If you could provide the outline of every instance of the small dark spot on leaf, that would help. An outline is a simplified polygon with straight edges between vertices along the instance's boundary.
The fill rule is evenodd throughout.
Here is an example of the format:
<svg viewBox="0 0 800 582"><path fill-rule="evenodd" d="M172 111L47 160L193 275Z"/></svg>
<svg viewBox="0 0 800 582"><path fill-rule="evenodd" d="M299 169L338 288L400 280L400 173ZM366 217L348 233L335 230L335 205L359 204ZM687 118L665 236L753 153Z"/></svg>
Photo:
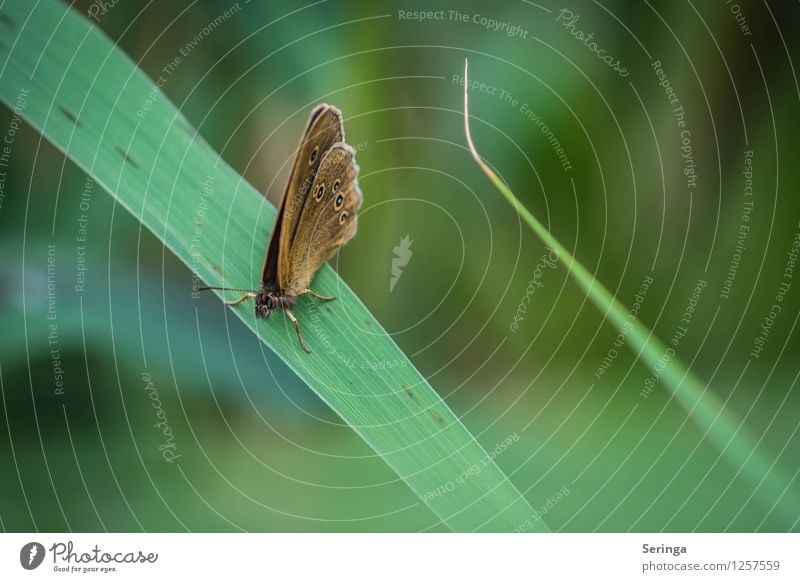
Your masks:
<svg viewBox="0 0 800 582"><path fill-rule="evenodd" d="M61 106L60 109L64 116L68 119L73 123L79 126L81 125L80 121L78 119L72 112L65 108L66 107Z"/></svg>
<svg viewBox="0 0 800 582"><path fill-rule="evenodd" d="M437 412L435 410L431 410L431 415L435 421L439 424L446 427L446 423L443 417Z"/></svg>
<svg viewBox="0 0 800 582"><path fill-rule="evenodd" d="M372 327L372 325L373 325L371 320L365 317L364 322L367 327Z"/></svg>
<svg viewBox="0 0 800 582"><path fill-rule="evenodd" d="M5 13L4 12L0 12L0 21L10 27L15 27L16 25L13 19Z"/></svg>
<svg viewBox="0 0 800 582"><path fill-rule="evenodd" d="M328 313L332 313L332 311L330 307L326 307L324 308Z"/></svg>
<svg viewBox="0 0 800 582"><path fill-rule="evenodd" d="M411 389L406 389L405 392L408 397L416 404L419 405L419 401L418 401L416 396Z"/></svg>
<svg viewBox="0 0 800 582"><path fill-rule="evenodd" d="M122 156L125 161L132 165L135 169L139 169L139 167L137 163L127 154L123 150L118 147L116 147L117 152Z"/></svg>
<svg viewBox="0 0 800 582"><path fill-rule="evenodd" d="M221 274L222 272L219 266L214 263L211 263L212 271L213 269L216 273Z"/></svg>

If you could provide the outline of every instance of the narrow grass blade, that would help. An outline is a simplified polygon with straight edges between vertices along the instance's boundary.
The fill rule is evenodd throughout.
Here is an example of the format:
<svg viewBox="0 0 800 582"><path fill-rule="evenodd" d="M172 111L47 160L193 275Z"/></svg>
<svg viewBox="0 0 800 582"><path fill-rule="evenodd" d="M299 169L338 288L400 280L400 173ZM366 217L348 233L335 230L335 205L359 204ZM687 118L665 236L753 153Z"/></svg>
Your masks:
<svg viewBox="0 0 800 582"><path fill-rule="evenodd" d="M618 301L519 201L510 189L480 156L473 142L470 130L468 91L468 62L465 62L464 119L466 137L472 157L495 186L539 238L556 252L572 278L597 308L601 310L615 329L621 332L625 326L632 325L623 335L630 347L650 370L660 369L660 382L673 396L731 464L764 499L768 506L779 502L790 524L800 512L800 502L792 488L792 480L781 474L778 464L757 447L757 442L741 420L723 406L719 398L676 358L671 358L665 367L661 368L667 348L640 320L629 317L629 310Z"/></svg>
<svg viewBox="0 0 800 582"><path fill-rule="evenodd" d="M251 288L258 280L265 246L276 210L215 153L200 137L160 89L128 57L87 20L58 1L9 0L0 6L0 99L14 109L22 93L25 104L16 111L92 177L208 285ZM315 278L314 289L321 294L338 296L338 301L323 306L312 301L298 303L295 311L313 354L302 353L288 321L278 314L267 323L255 320L251 302L234 307L233 311L351 426L378 453L449 528L459 531L516 529L527 523L533 530L546 530L537 514L347 286L326 265ZM65 191L59 204L80 204L78 199ZM193 300L187 274L186 302Z"/></svg>

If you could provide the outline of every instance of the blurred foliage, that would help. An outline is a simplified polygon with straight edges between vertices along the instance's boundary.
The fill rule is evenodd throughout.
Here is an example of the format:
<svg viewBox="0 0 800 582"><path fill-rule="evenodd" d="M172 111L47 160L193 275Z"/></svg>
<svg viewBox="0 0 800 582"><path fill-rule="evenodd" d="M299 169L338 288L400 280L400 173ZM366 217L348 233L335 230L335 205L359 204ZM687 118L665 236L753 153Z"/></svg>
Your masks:
<svg viewBox="0 0 800 582"><path fill-rule="evenodd" d="M748 355L782 279L800 216L797 119L798 6L741 4L752 34L745 37L725 4L573 3L576 25L632 71L622 79L556 21L559 8L523 2L459 4L467 22L448 19L450 7L422 3L349 3L247 3L194 46L162 87L214 149L274 202L280 198L295 145L311 105L328 100L344 110L348 141L357 146L364 200L357 237L334 260L336 268L488 450L515 433L520 439L495 459L535 508L566 486L570 494L546 512L553 530L798 530L797 516L778 515L753 492L662 389L640 397L648 373L623 346L601 381L594 375L617 335L560 269L546 271L516 334L509 327L544 249L468 159L460 114L463 57L470 56L472 77L518 100L516 105L488 92L472 91L473 131L485 157L532 211L628 306L646 274L654 278L638 316L666 342L673 336L698 278L708 283L677 353L762 440L761 444L791 477L798 472L798 288L791 288L759 359ZM436 519L367 447L212 297L182 305L164 298L190 294L192 274L96 186L87 213L76 204L87 178L32 129L24 125L15 136L0 211L4 263L0 267L0 373L6 430L0 431L0 525L6 530L442 530ZM153 78L231 4L206 0L190 3L118 3L98 17L100 27ZM59 340L68 389L63 399L54 399L50 348L47 343L47 244L57 244L60 288L74 287L78 220L88 214L87 292L59 294ZM660 60L686 112L700 185L688 193L674 115L650 63ZM744 251L728 300L720 297L742 222L744 150L754 151L754 208ZM182 473L163 461L142 375L150 372L181 449ZM524 102L541 117L565 149L573 169L566 173L543 133L519 109ZM390 293L393 249L408 234L414 255ZM528 38L512 37L472 22L474 14L522 27ZM421 22L399 18L399 11L445 10L445 19ZM12 125L13 112L1 108L0 133ZM88 12L93 2L77 2L74 9Z"/></svg>

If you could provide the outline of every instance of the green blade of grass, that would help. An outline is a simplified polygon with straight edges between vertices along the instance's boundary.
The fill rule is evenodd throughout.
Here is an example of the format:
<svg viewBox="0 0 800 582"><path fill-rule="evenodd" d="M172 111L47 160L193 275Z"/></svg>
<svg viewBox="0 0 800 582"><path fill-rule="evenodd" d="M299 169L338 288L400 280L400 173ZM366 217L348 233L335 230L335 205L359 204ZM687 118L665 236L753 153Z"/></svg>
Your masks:
<svg viewBox="0 0 800 582"><path fill-rule="evenodd" d="M662 369L663 357L668 348L637 318L631 318L629 309L620 303L539 221L518 199L511 190L481 157L473 142L470 130L468 88L468 62L465 62L464 105L464 121L467 144L473 158L490 180L536 235L548 246L554 250L572 278L617 331L621 332L629 346L649 369L660 372L660 383L668 390L721 453L763 499L767 507L780 507L790 525L800 513L800 502L792 486L792 479L782 474L777 462L758 448L758 442L740 419L723 405L717 396L675 357L671 358Z"/></svg>
<svg viewBox="0 0 800 582"><path fill-rule="evenodd" d="M264 249L275 215L275 210L201 139L180 112L135 64L84 17L55 1L10 0L0 6L0 98L82 168L207 284L251 288L259 278ZM372 447L449 528L458 531L548 530L538 515L362 304L330 267L324 266L314 281L315 292L338 295L338 301L322 305L309 300L299 302L295 311L313 355L302 353L292 328L280 314L267 322L255 321L252 303L237 305L233 311ZM63 192L59 205L80 204L76 193ZM187 278L186 302L192 300Z"/></svg>

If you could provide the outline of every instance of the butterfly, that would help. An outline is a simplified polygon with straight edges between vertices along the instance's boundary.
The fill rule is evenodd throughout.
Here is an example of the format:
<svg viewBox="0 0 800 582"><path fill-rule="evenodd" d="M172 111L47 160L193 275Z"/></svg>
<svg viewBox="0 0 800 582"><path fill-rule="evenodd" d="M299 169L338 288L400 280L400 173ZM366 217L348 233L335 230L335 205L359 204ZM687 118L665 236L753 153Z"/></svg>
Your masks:
<svg viewBox="0 0 800 582"><path fill-rule="evenodd" d="M355 150L345 142L342 114L336 107L322 103L312 111L298 149L267 248L259 291L216 287L201 287L200 290L214 289L244 291L240 299L223 302L227 305L235 305L251 298L255 299L255 316L267 320L273 311L282 310L293 323L300 345L307 352L311 352L302 337L298 321L291 309L300 296L307 294L324 301L335 300L336 296L322 296L311 290L309 284L323 263L357 233L357 212L362 202L362 195L357 184L358 167L355 161Z"/></svg>

